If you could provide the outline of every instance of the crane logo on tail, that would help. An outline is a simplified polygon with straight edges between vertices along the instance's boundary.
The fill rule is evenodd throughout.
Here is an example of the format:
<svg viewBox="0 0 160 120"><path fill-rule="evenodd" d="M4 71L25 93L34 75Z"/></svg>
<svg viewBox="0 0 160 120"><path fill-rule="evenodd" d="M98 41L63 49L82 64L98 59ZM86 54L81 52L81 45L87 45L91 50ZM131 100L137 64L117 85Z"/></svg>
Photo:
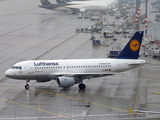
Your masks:
<svg viewBox="0 0 160 120"><path fill-rule="evenodd" d="M140 46L140 44L138 40L134 39L132 40L131 40L129 45L131 50L135 52L139 50Z"/></svg>

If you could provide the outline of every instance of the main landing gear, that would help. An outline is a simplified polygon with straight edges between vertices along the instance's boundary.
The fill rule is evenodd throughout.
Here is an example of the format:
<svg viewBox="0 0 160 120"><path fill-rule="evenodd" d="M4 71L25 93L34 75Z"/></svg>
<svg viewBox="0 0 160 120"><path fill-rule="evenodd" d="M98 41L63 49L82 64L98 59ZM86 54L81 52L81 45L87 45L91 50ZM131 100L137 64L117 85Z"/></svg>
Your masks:
<svg viewBox="0 0 160 120"><path fill-rule="evenodd" d="M84 90L86 87L86 85L84 84L79 84L79 88L80 90Z"/></svg>
<svg viewBox="0 0 160 120"><path fill-rule="evenodd" d="M26 79L28 80L24 80L26 81L25 89L29 89L29 84L30 80Z"/></svg>
<svg viewBox="0 0 160 120"><path fill-rule="evenodd" d="M82 81L79 85L79 89L82 90L84 90L86 87L85 83L84 85Z"/></svg>

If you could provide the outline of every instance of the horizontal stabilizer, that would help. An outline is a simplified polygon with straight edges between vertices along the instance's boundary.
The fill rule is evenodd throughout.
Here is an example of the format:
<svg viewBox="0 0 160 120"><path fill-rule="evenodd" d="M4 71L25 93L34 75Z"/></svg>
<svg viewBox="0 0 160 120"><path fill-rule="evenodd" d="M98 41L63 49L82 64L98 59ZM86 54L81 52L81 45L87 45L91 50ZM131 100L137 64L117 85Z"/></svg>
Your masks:
<svg viewBox="0 0 160 120"><path fill-rule="evenodd" d="M147 63L147 61L143 60L136 60L127 64L132 65L143 65Z"/></svg>

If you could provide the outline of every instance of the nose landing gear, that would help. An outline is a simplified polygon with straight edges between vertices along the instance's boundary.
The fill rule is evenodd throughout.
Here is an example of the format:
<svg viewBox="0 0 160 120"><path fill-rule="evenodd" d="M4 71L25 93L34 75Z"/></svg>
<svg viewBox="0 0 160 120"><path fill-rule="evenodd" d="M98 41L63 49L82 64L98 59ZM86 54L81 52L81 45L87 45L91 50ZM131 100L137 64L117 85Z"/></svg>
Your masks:
<svg viewBox="0 0 160 120"><path fill-rule="evenodd" d="M29 84L30 80L26 79L28 80L24 80L26 81L25 89L29 89Z"/></svg>

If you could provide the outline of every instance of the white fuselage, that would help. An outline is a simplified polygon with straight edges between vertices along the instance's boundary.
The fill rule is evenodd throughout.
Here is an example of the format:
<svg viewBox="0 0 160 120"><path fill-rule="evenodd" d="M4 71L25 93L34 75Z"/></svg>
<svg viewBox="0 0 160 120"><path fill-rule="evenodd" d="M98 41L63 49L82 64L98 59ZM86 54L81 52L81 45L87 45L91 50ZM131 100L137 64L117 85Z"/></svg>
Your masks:
<svg viewBox="0 0 160 120"><path fill-rule="evenodd" d="M34 80L41 79L57 79L57 77L62 76L86 76L86 78L89 78L103 76L112 75L118 72L120 72L128 70L142 65L146 63L146 61L145 60L127 59L76 59L74 60L40 60L28 61L20 62L14 65L13 67L6 71L5 75L8 77L16 79L31 79L29 80L36 79Z"/></svg>
<svg viewBox="0 0 160 120"><path fill-rule="evenodd" d="M83 9L86 11L104 11L108 10L108 6L106 5L102 5L98 4L96 5L76 5L66 6L66 8L72 8L75 9L73 8L78 9L80 10Z"/></svg>
<svg viewBox="0 0 160 120"><path fill-rule="evenodd" d="M91 1L73 1L67 2L65 3L72 4L102 4L109 5L117 2L117 0L93 0Z"/></svg>
<svg viewBox="0 0 160 120"><path fill-rule="evenodd" d="M108 10L109 6L111 6L111 4L112 4L116 1L118 0L112 0L106 1L102 0L100 1L77 1L67 2L68 5L64 6L66 8L75 9L79 9L80 12L85 11L83 12L90 11L104 11Z"/></svg>

